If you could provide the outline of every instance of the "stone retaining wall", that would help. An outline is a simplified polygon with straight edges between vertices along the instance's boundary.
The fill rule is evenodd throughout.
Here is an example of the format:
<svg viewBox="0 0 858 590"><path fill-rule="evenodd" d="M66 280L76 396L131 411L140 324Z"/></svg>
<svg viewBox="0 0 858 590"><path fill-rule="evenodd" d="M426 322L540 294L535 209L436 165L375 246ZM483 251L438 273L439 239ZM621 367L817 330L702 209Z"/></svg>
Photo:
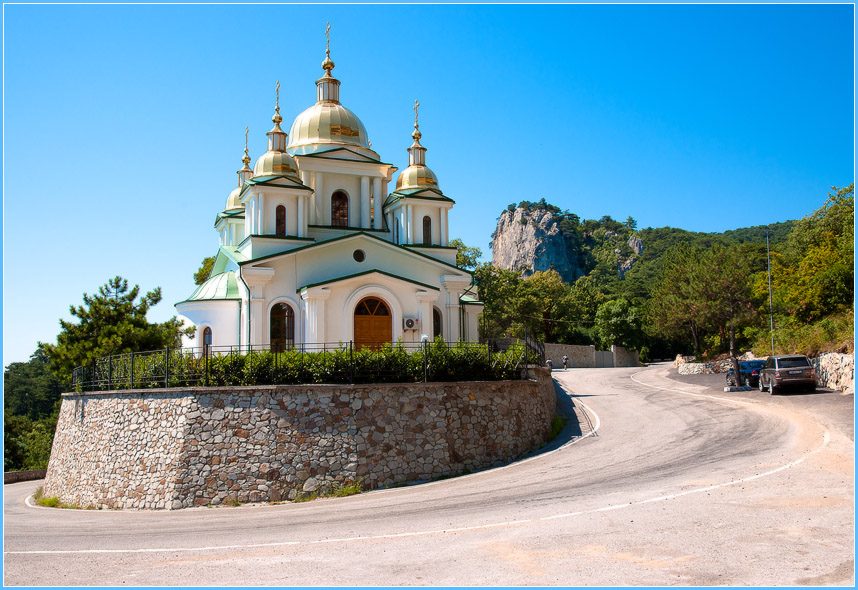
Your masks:
<svg viewBox="0 0 858 590"><path fill-rule="evenodd" d="M850 354L830 353L824 353L810 360L817 373L817 382L819 386L854 394L854 355ZM680 375L727 373L732 367L731 359L727 359L713 362L701 363L687 362L691 357L685 357L678 355L674 363ZM752 352L747 352L738 358L744 360L750 360L755 358Z"/></svg>
<svg viewBox="0 0 858 590"><path fill-rule="evenodd" d="M46 473L46 470L26 470L20 471L4 472L4 484L41 479L45 477Z"/></svg>
<svg viewBox="0 0 858 590"><path fill-rule="evenodd" d="M545 357L552 360L554 368L562 368L562 357L566 354L569 358L569 362L568 366L571 368L594 368L596 365L596 353L594 345L570 345L550 343L545 343Z"/></svg>
<svg viewBox="0 0 858 590"><path fill-rule="evenodd" d="M854 355L835 353L825 353L811 360L816 370L818 385L845 392L854 394Z"/></svg>
<svg viewBox="0 0 858 590"><path fill-rule="evenodd" d="M424 481L506 463L545 443L556 408L553 383L547 371L538 368L535 381L517 381L415 384L224 387L64 394L43 494L84 507L172 509L234 501L247 502L287 500L302 492L323 492L336 485L359 480L369 489L416 481Z"/></svg>
<svg viewBox="0 0 858 590"><path fill-rule="evenodd" d="M636 367L640 366L639 357L639 351L628 349L621 346L615 346L611 345L611 351L613 355L614 367Z"/></svg>

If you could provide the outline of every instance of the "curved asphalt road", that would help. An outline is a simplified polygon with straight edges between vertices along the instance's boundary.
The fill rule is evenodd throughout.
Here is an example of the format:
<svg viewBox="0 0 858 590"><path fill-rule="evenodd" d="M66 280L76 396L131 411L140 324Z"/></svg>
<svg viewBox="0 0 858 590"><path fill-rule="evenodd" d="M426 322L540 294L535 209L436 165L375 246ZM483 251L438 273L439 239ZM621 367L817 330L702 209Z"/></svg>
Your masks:
<svg viewBox="0 0 858 590"><path fill-rule="evenodd" d="M172 512L59 510L28 506L25 501L40 482L4 485L4 581L6 585L600 585L854 585L854 397L831 392L804 396L769 396L758 392L724 393L720 389L671 380L666 365L643 369L603 369L555 371L555 379L573 397L575 417L555 445L534 457L502 468L433 483L305 503L192 509Z"/></svg>

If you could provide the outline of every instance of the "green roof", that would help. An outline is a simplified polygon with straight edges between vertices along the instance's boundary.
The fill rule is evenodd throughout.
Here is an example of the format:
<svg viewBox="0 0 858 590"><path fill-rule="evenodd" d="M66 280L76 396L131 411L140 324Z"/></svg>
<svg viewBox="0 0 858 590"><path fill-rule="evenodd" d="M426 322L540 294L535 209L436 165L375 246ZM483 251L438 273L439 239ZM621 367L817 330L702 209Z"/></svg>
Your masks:
<svg viewBox="0 0 858 590"><path fill-rule="evenodd" d="M383 207L385 208L399 200L405 198L456 203L453 199L445 196L440 190L432 188L412 188L410 189L405 189L392 192L384 202ZM428 192L436 193L436 196L425 194L424 193Z"/></svg>
<svg viewBox="0 0 858 590"><path fill-rule="evenodd" d="M195 301L216 300L240 300L239 293L234 271L230 271L216 275L210 278L196 289L189 298L179 303Z"/></svg>
<svg viewBox="0 0 858 590"><path fill-rule="evenodd" d="M441 290L437 287L398 275L377 269L370 269L370 270L343 276L333 278L323 281L302 286L297 289L299 293L305 289L329 284L362 276L375 273L387 276L396 279L411 283L425 288L439 291Z"/></svg>

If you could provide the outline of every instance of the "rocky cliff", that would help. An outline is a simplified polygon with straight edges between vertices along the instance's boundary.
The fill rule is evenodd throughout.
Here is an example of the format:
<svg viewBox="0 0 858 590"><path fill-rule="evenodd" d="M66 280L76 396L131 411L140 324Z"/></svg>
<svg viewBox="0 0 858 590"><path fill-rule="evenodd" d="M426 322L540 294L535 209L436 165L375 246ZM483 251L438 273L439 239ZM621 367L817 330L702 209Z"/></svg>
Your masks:
<svg viewBox="0 0 858 590"><path fill-rule="evenodd" d="M587 274L601 263L607 272L615 272L621 280L644 252L644 243L637 234L608 218L611 229L603 226L602 222L589 222L586 229L574 214L568 212L558 213L539 207L519 208L505 210L499 218L497 228L492 237L492 262L495 266L511 270L527 269L522 274L529 277L533 272L554 269L565 282L571 283L581 276Z"/></svg>
<svg viewBox="0 0 858 590"><path fill-rule="evenodd" d="M583 273L577 262L579 254L572 247L551 211L540 209L527 210L518 208L512 211L506 209L499 218L497 228L492 239L492 263L497 267L514 270L524 268L524 276L530 276L534 271L556 270L565 282L573 282Z"/></svg>

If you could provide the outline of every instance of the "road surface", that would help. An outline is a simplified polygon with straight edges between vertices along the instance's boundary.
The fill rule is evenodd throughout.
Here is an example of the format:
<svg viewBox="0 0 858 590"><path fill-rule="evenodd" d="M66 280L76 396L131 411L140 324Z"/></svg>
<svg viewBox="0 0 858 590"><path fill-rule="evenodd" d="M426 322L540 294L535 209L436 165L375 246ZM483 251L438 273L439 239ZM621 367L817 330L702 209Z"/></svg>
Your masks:
<svg viewBox="0 0 858 590"><path fill-rule="evenodd" d="M854 397L828 391L812 395L772 396L758 392L724 393L714 381L699 384L671 379L668 364L638 369L578 369L554 372L555 379L568 394L576 416L555 443L536 456L505 467L438 482L303 503L190 509L172 512L62 510L30 506L24 502L40 482L4 485L4 582L8 585L566 585L854 585Z"/></svg>

